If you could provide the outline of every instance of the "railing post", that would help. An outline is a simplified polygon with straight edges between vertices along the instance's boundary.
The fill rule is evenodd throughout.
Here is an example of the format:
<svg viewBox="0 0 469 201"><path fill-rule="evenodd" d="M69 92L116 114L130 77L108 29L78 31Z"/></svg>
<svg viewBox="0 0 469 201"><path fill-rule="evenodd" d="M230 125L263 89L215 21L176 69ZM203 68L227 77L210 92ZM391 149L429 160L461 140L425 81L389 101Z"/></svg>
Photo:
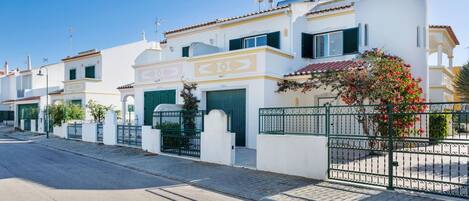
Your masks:
<svg viewBox="0 0 469 201"><path fill-rule="evenodd" d="M328 138L330 134L330 125L331 127L330 120L330 104L326 104L325 107L325 114L326 112L325 117L326 118L325 121L326 125L325 130L326 128L325 132L327 133L325 133Z"/></svg>
<svg viewBox="0 0 469 201"><path fill-rule="evenodd" d="M282 111L282 130L284 136L285 134L285 122L286 124L285 119L285 108L283 108Z"/></svg>
<svg viewBox="0 0 469 201"><path fill-rule="evenodd" d="M387 132L388 142L388 185L387 189L390 190L394 190L393 179L393 169L394 165L393 152L393 134L394 136L393 129L393 105L389 104L387 106L388 126L388 130L387 128L388 134Z"/></svg>

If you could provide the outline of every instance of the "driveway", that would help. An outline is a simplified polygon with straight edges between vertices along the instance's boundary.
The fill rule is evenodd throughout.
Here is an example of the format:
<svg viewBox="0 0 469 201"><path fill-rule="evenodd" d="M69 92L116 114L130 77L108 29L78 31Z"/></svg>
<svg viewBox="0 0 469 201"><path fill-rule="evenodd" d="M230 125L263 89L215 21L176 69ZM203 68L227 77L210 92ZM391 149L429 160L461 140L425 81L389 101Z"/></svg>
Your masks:
<svg viewBox="0 0 469 201"><path fill-rule="evenodd" d="M198 188L161 177L138 172L130 169L105 162L65 152L47 148L43 146L26 141L22 141L0 136L0 200L4 201L15 200L28 200L91 200L108 201L129 200L135 201L144 200L236 200L227 196Z"/></svg>

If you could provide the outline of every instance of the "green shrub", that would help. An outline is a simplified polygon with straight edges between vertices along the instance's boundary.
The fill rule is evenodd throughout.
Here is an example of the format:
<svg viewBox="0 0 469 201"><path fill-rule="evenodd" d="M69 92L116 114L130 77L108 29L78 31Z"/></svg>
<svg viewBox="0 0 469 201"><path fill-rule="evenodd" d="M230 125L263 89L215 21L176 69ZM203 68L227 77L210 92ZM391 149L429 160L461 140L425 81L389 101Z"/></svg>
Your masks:
<svg viewBox="0 0 469 201"><path fill-rule="evenodd" d="M55 126L59 126L63 125L61 124L70 120L80 120L84 119L85 113L84 109L81 106L73 104L66 104L60 103L58 104L54 104L49 106L49 112L50 120L54 127Z"/></svg>
<svg viewBox="0 0 469 201"><path fill-rule="evenodd" d="M432 114L430 115L429 124L429 133L430 141L436 142L441 140L448 136L450 136L449 135L451 131L451 121L452 115L448 114Z"/></svg>
<svg viewBox="0 0 469 201"><path fill-rule="evenodd" d="M155 126L155 129L160 129L162 133L162 143L163 147L172 148L177 148L182 146L187 143L183 140L181 140L181 126L179 123L169 122L164 122Z"/></svg>

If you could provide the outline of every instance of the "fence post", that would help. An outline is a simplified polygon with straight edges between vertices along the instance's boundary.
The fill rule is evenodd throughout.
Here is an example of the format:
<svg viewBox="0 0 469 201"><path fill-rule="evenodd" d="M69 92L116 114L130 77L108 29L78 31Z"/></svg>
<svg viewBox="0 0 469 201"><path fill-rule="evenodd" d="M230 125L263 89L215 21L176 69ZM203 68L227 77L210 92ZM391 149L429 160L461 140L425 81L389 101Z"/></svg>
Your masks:
<svg viewBox="0 0 469 201"><path fill-rule="evenodd" d="M117 143L117 117L115 112L113 111L109 111L106 113L105 120L103 127L103 143L106 145L116 145Z"/></svg>
<svg viewBox="0 0 469 201"><path fill-rule="evenodd" d="M329 151L330 141L329 137L330 133L330 105L329 103L325 105L325 132L327 139L327 159L328 161L327 168L328 166L327 171L328 178L330 178L330 171L329 167L330 163Z"/></svg>
<svg viewBox="0 0 469 201"><path fill-rule="evenodd" d="M394 190L393 181L393 169L394 165L393 158L393 134L394 136L393 129L393 105L389 104L387 106L388 126L388 130L387 128L388 134L387 132L388 142L388 185L387 189L390 190Z"/></svg>

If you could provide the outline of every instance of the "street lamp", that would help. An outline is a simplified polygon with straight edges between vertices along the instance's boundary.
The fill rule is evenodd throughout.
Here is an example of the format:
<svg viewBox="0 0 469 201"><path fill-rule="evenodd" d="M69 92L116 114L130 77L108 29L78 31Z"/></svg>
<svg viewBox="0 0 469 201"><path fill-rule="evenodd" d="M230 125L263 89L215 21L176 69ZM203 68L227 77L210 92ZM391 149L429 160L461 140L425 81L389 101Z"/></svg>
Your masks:
<svg viewBox="0 0 469 201"><path fill-rule="evenodd" d="M46 138L49 138L49 115L48 110L49 104L48 100L49 92L48 80L49 82L48 73L48 68L45 68L44 66L40 68L38 74L36 75L40 76L44 76L43 71L44 68L46 71L46 75L45 73L46 79L46 103L45 116Z"/></svg>

